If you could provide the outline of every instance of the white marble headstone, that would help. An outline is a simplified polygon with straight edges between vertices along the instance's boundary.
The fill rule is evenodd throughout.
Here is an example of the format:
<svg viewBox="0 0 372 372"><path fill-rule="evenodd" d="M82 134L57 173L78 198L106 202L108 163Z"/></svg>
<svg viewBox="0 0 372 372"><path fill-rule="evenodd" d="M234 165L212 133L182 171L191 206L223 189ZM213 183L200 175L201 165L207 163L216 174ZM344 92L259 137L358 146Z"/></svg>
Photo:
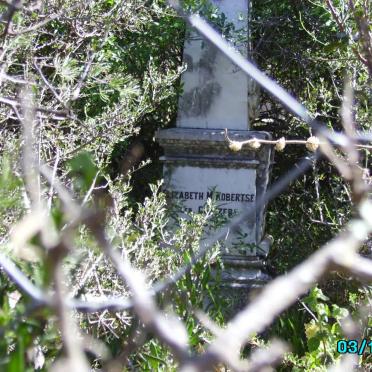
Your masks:
<svg viewBox="0 0 372 372"><path fill-rule="evenodd" d="M249 130L248 107L248 80L247 76L214 47L207 43L193 31L190 38L185 42L184 53L184 61L187 65L187 70L182 77L184 92L180 98L177 122L177 126L185 128L209 128L220 129L227 128L239 130ZM247 29L248 23L249 0L211 0L214 4L218 6L221 12L225 14L227 21L233 23L236 30ZM242 54L247 55L248 46L245 44L236 46Z"/></svg>

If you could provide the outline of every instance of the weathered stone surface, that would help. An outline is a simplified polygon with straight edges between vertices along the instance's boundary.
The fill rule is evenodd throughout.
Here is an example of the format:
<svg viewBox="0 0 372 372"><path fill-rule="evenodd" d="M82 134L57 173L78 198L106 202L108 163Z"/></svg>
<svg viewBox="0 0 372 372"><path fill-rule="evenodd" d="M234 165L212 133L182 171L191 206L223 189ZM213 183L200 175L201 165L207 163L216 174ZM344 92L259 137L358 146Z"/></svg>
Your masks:
<svg viewBox="0 0 372 372"><path fill-rule="evenodd" d="M209 162L204 167L196 166L173 166L168 163L165 166L165 174L171 173L169 179L164 183L169 196L173 203L177 202L181 202L186 212L201 212L208 198L214 198L217 205L218 211L223 215L230 218L252 208L255 204L256 200L256 170L247 168L234 169L232 168L213 168L213 163ZM226 249L226 253L233 254L255 254L256 250L255 246L256 240L255 234L256 228L256 219L253 214L251 217L245 220L234 234L229 234L225 242ZM250 250L246 248L251 244Z"/></svg>
<svg viewBox="0 0 372 372"><path fill-rule="evenodd" d="M193 32L185 43L184 58L188 68L182 77L184 91L179 101L179 109L176 128L158 131L156 138L164 150L164 190L167 194L169 205L181 206L180 214L186 216L185 212L200 212L209 197L214 199L221 214L228 219L249 210L256 210L242 221L237 230L230 230L227 238L222 244L222 258L224 262L224 270L221 276L225 295L230 298L232 313L247 302L247 289L260 287L270 279L265 272L265 260L270 244L265 243L264 235L266 206L255 207L258 200L263 196L267 189L273 156L272 147L263 144L257 151L245 146L238 152L232 152L226 142L223 129L228 127L230 139L237 141L244 141L252 138L271 139L270 133L249 130L249 116L254 116L258 97L254 84L221 53ZM230 22L234 23L237 29L247 28L249 16L248 11L250 0L213 0ZM246 55L248 51L247 45L239 45L239 50Z"/></svg>
<svg viewBox="0 0 372 372"><path fill-rule="evenodd" d="M245 146L241 152L236 153L231 151L227 145L224 136L224 132L220 130L174 128L157 132L157 139L165 150L164 163L164 187L170 202L174 205L179 205L187 212L200 212L209 197L214 199L221 214L229 218L256 207L257 196L266 191L271 163L271 146L262 146L258 151L254 151ZM257 254L257 246L262 238L265 207L262 207L243 221L238 230L230 233L225 243L225 254L231 256L248 256ZM270 135L264 132L244 131L232 131L228 134L235 139L243 140L253 138L271 139Z"/></svg>
<svg viewBox="0 0 372 372"><path fill-rule="evenodd" d="M185 43L184 54L184 60L187 64L187 70L182 77L184 92L180 99L177 126L185 128L231 128L245 130L249 128L248 121L248 77L211 45L203 40L195 33L191 31L191 35ZM225 14L228 21L234 24L236 30L247 28L248 16L248 0L213 0L212 2L218 6L221 12ZM246 56L248 48L245 43L244 45L237 45L238 49Z"/></svg>

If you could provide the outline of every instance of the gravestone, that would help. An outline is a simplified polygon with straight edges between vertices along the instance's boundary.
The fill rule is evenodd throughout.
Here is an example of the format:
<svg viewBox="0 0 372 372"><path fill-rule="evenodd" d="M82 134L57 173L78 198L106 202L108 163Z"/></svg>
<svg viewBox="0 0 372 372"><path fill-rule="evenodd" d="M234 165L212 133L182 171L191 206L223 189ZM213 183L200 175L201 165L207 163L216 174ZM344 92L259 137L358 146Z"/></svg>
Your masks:
<svg viewBox="0 0 372 372"><path fill-rule="evenodd" d="M185 128L219 128L223 129L230 124L233 129L248 130L247 123L248 112L247 97L249 78L212 45L208 43L199 35L195 31L191 31L189 38L185 42L183 60L187 65L187 69L182 77L184 92L180 99L178 115L177 126ZM248 0L224 1L213 1L225 15L227 22L233 23L236 30L246 30L248 23ZM247 43L236 46L243 55L247 55Z"/></svg>
<svg viewBox="0 0 372 372"><path fill-rule="evenodd" d="M253 138L264 139L271 139L270 133L249 130L249 113L255 111L255 99L249 98L257 94L252 89L252 85L247 77L221 53L195 33L191 32L191 37L185 41L184 58L188 68L182 77L184 92L180 97L177 121L177 127L159 131L156 136L157 140L164 149L164 188L170 202L174 204L181 204L184 212L200 212L209 197L217 204L218 211L228 219L245 211L255 209L257 199L265 193L268 185L273 153L270 146L264 145L255 150L245 145L240 152L232 152L225 139L224 128L229 129L229 137L233 140L240 141ZM236 288L232 292L238 302L246 303L247 289L261 286L269 280L269 276L264 272L265 258L268 253L268 244L263 244L265 221L265 206L258 209L242 222L238 229L228 234L223 244L222 258L225 264L221 282L228 288ZM248 0L213 0L230 22L234 23L236 29L247 28L249 5ZM238 45L239 50L247 56L247 45Z"/></svg>

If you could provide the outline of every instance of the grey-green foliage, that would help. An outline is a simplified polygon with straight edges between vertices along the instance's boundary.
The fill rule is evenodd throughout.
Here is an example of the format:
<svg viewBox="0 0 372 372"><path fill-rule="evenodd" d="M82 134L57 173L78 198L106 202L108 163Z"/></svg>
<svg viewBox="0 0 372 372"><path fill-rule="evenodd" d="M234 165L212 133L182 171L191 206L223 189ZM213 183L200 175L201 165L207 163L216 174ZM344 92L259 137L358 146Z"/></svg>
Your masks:
<svg viewBox="0 0 372 372"><path fill-rule="evenodd" d="M340 109L342 105L346 75L351 79L355 97L353 106L356 129L361 133L371 130L371 76L367 67L358 56L359 51L363 56L362 39L354 36L358 33L356 18L350 8L351 2L336 1L332 2L350 34L343 34L324 1L291 2L253 1L253 55L259 66L278 81L308 107L311 113L330 128L343 131ZM292 184L282 195L269 205L267 231L274 236L274 243L269 260L275 274L283 273L307 257L335 235L351 217L352 209L349 186L339 175L331 164L323 159L315 164L312 171ZM358 282L341 275L333 274L321 283L323 290L330 298L331 306L320 304L311 309L316 313L326 307L329 319L321 318L316 324L321 327L321 332L317 327L312 337L307 337L304 327L315 330L314 320L301 304L294 306L276 322L273 333L291 342L294 351L283 364L280 370L323 370L325 365L340 357L331 346L341 334L337 324L340 319L332 315L337 306L348 309L351 314L355 309L351 297L357 298L361 303L365 295ZM283 107L262 91L262 109L254 126L258 129L270 130L276 138L307 138L311 133L308 127L285 111ZM276 179L285 173L302 157L307 155L303 147L288 147L284 152L276 154L276 163L273 169L273 178ZM359 166L367 170L371 168L370 150L361 150ZM354 1L360 16L363 1ZM371 9L369 4L364 16L371 21ZM366 357L361 362L368 370L371 361ZM327 349L324 353L324 343Z"/></svg>
<svg viewBox="0 0 372 372"><path fill-rule="evenodd" d="M0 192L1 196L0 205L0 227L1 241L6 240L7 234L22 215L27 205L24 205L23 201L23 184L19 170L15 171L14 167L17 162L17 156L20 152L19 145L19 141L14 141L10 133L3 133L4 137L3 138L2 154L0 158Z"/></svg>
<svg viewBox="0 0 372 372"><path fill-rule="evenodd" d="M166 215L164 197L154 185L154 196L146 200L137 213L132 210L128 201L129 180L107 175L111 154L116 144L128 140L140 131L145 119L153 124L143 130L152 132L158 127L167 126L174 116L179 87L176 83L182 70L180 55L184 24L163 1L119 1L102 0L86 2L52 1L30 10L31 2L24 2L20 10L15 13L9 34L2 40L2 96L15 102L19 101L19 93L25 85L31 86L37 111L34 125L35 151L40 162L56 168L58 180L74 193L78 201L90 207L95 197L89 196L91 186L99 186L112 202L107 219L107 233L115 247L130 258L136 267L145 270L150 283L179 268L185 261L183 256L185 235L194 237L196 243L200 234L202 216L193 217L198 221L183 229L175 238L177 249L170 249L171 235L165 231ZM0 108L1 128L1 180L0 225L2 250L11 256L28 276L39 286L50 286L48 268L44 261L33 263L22 260L14 254L9 236L16 224L29 209L29 201L23 185L20 157L22 141L22 127L18 119L22 116L22 107L2 104ZM27 298L22 296L15 308L9 307L8 293L19 293L1 270L0 322L2 338L0 345L0 369L23 370L32 366L33 360L26 361L26 349L40 346L46 361L45 366L49 368L59 351L61 343L58 332L52 330L55 324L52 318L46 326L31 316L23 325L16 318L22 315ZM74 237L74 250L65 263L65 269L71 282L71 292L87 298L99 296L125 296L127 291L108 261L100 258L100 253L89 231L82 226ZM109 314L82 318L81 323L92 332L106 339L115 339L124 335L131 321L126 312L113 317ZM51 212L57 231L68 222L54 189L49 195L49 187L44 178L40 178L42 198L51 199ZM39 245L36 236L30 247ZM82 150L90 152L90 156L79 154Z"/></svg>
<svg viewBox="0 0 372 372"><path fill-rule="evenodd" d="M360 133L371 130L371 102L370 97L371 77L367 66L361 62L358 53L363 54L363 39L351 37L357 32L357 22L348 2L333 1L336 11L341 17L351 35L342 34L325 1L290 2L252 1L252 13L253 55L258 65L299 99L317 119L334 130L342 131L341 109L346 75L351 79L355 97L353 108L356 128ZM297 181L279 198L270 205L268 227L277 242L271 258L279 272L284 271L308 255L331 237L349 219L351 208L349 187L338 175L333 166L326 161L318 161L314 167L313 171ZM307 138L311 133L309 127L289 113L271 97L262 92L262 105L260 115L254 124L255 128L269 130L277 138ZM288 146L284 152L276 154L276 165L273 169L274 179L285 173L301 157L306 155L306 148ZM369 150L360 150L360 167L367 169L371 167ZM360 15L362 1L354 1ZM369 7L365 16L370 22L371 12Z"/></svg>
<svg viewBox="0 0 372 372"><path fill-rule="evenodd" d="M151 138L155 129L171 124L176 114L179 77L182 70L181 56L185 25L162 0L144 1L95 0L87 2L49 1L40 8L15 13L9 35L4 38L0 58L3 74L1 96L16 101L27 80L32 87L37 111L35 130L35 150L40 160L57 167L57 176L67 188L73 190L78 202L90 207L97 203L106 207L106 232L113 245L137 267L145 271L150 284L173 272L189 261L192 253L197 251L204 226L212 224L212 206L208 205L204 214L191 216L191 220L180 220L178 229L171 230L164 196L157 185L152 186L152 196L137 206L130 196L131 177L118 175L109 168L112 151L118 143L126 143L140 131ZM356 100L356 121L359 129L370 129L370 77L352 49L360 50L360 41L340 35L336 25L322 1L295 2L291 1L261 1L253 1L253 56L260 67L274 77L300 99L330 127L340 129L339 111L345 73L352 77ZM321 193L317 199L314 180L310 174L295 183L286 194L270 205L268 230L276 239L271 259L277 271L284 272L308 255L337 232L350 215L348 190L329 165L324 163L316 169ZM26 360L26 349L42 346L48 368L59 354L62 343L53 318L48 311L25 318L24 310L27 300L23 295L15 308L10 308L8 294L17 292L15 287L0 271L0 327L0 369L7 364L20 371L26 363L32 370L31 361ZM22 107L0 104L1 129L0 226L2 248L12 253L8 234L30 207L24 189L19 158L22 141L21 128L17 115L22 115ZM127 290L85 227L80 227L74 238L74 250L65 263L72 293L89 299L98 296L127 295ZM192 308L203 306L203 295L209 291L218 303L212 314L218 323L224 322L218 308L219 290L210 283L210 263L218 261L216 249L159 300L159 304L169 303L186 323L191 344L195 351L202 351L211 336L195 319ZM106 341L113 355L119 354L133 318L127 313L107 313L80 317L82 327ZM255 127L259 129L271 130L275 137L306 137L309 130L263 93L263 106ZM305 315L297 324L283 321L284 326L276 333L280 338L289 333L299 335L299 352L287 358L290 366L310 370L324 363L319 351L311 349L302 326L306 323L313 325ZM176 368L174 360L168 351L155 340L149 340L131 360L135 368L142 370ZM189 8L206 15L227 36L241 37L215 6L206 1L191 0L186 2ZM335 305L328 308L338 322L337 305L347 306L349 296L356 292L348 281L337 279L325 284ZM29 262L13 257L29 277L38 285L49 285L46 264ZM60 231L67 222L58 195L48 195L49 187L41 177L43 196L51 199L51 211L56 229ZM273 172L275 178L282 174L304 153L302 148L291 148L278 158ZM324 337L328 344L340 335L338 327L321 318L322 326L331 328ZM347 26L355 34L355 22L351 16L346 18ZM347 15L346 2L335 2L338 10ZM328 225L317 224L321 210ZM314 311L318 312L327 307L315 304ZM364 153L364 167L368 167L368 155ZM92 182L98 189L90 194ZM28 7L34 3L25 1L23 5ZM50 22L42 22L52 14ZM31 243L39 244L36 237Z"/></svg>
<svg viewBox="0 0 372 372"><path fill-rule="evenodd" d="M131 189L127 183L118 182L110 184L110 191L113 198L113 204L110 209L106 220L107 233L115 249L119 250L123 256L129 259L135 267L142 270L146 276L150 285L176 272L190 260L191 256L198 252L200 242L207 227L215 228L213 203L209 200L202 214L192 214L189 219L180 218L174 221L166 207L165 195L160 192L161 183L151 186L153 196L146 199L135 214L128 204L128 193ZM89 238L89 233L83 229L77 241L78 248L75 257L72 261L71 268L74 274L71 278L71 286L74 292L82 294L87 298L128 295L126 288L110 263L95 246ZM94 327L98 333L102 332L109 338L116 334L122 334L130 323L128 318L124 315L117 315L117 321L110 321L110 329L105 329L105 323L110 315L98 314L99 327ZM194 287L200 279L199 274L206 275L209 271L209 264L216 261L219 249L215 248L202 259L198 270L192 270L190 278L195 276ZM208 283L204 282L198 294L199 302L207 292L206 287ZM127 326L119 321L121 316L127 319ZM176 301L173 306L179 306ZM90 316L91 320L97 316Z"/></svg>
<svg viewBox="0 0 372 372"><path fill-rule="evenodd" d="M1 132L0 149L4 162L11 158L11 167L19 178L21 172L20 163L17 159L22 141L22 131L19 119L22 115L22 105L14 106L12 102L20 101L20 93L26 85L31 86L36 110L34 126L35 150L40 161L57 168L59 177L68 187L73 186L78 194L90 190L76 190L76 185L72 185L67 161L81 151L89 151L99 169L101 179L111 172L107 167L111 160L112 151L117 143L127 142L140 131L145 119L154 124L148 125L148 133L153 132L158 127L167 125L174 115L174 111L178 89L176 82L182 69L180 61L180 40L184 26L171 9L167 8L164 1L111 1L102 0L80 3L51 1L41 7L33 7L32 2L27 2L15 13L7 36L3 38L1 60L3 74L1 78L1 96L12 103L0 107ZM12 208L8 208L8 215L1 223L8 222ZM24 208L18 203L16 214Z"/></svg>
<svg viewBox="0 0 372 372"><path fill-rule="evenodd" d="M181 23L174 22L174 14L164 6L164 1L153 1L149 4L144 1L92 1L85 3L56 2L52 1L33 11L17 11L12 29L15 33L20 32L19 36L9 36L4 39L2 60L4 72L20 79L29 81L33 88L35 106L56 112L39 114L41 126L37 126L36 136L43 138L39 150L44 160L53 161L59 151L60 161L64 161L80 147L92 152L99 163L105 163L114 144L140 131L138 124L144 116L153 114L165 102L169 105L170 100L174 100L177 89L174 83L180 72L178 39L183 27ZM15 99L23 85L3 78L3 95ZM10 107L2 106L1 113L2 117L14 116ZM169 113L160 113L159 124L164 125L169 121ZM40 24L48 15L52 19L44 25Z"/></svg>

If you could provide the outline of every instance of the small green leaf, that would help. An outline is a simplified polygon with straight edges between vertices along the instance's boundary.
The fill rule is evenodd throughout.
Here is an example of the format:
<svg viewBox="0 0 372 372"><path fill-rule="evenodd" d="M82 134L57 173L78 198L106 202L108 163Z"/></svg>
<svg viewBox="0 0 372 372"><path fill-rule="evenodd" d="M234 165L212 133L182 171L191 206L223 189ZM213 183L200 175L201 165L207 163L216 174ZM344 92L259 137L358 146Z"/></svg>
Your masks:
<svg viewBox="0 0 372 372"><path fill-rule="evenodd" d="M91 156L88 152L82 152L68 162L71 172L71 174L75 177L75 181L79 189L83 192L89 190L92 184L98 173L98 169L94 163Z"/></svg>
<svg viewBox="0 0 372 372"><path fill-rule="evenodd" d="M309 352L312 352L318 350L320 343L322 339L322 337L321 336L317 334L316 336L309 339L307 343L308 345Z"/></svg>

